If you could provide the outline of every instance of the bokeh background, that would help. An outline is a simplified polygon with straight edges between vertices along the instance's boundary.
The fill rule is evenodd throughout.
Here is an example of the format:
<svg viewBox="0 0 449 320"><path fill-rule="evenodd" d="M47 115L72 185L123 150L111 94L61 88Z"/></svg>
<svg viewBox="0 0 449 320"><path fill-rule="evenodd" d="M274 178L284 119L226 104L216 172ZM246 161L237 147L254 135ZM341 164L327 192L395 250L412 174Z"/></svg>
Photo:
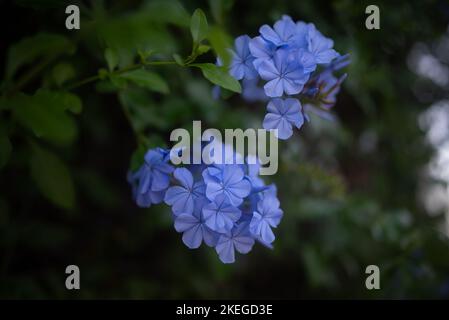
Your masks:
<svg viewBox="0 0 449 320"><path fill-rule="evenodd" d="M78 299L105 298L173 299L180 298L441 298L449 298L449 28L449 2L436 0L416 1L246 1L81 1L21 0L0 2L1 39L0 166L0 298ZM217 47L242 34L256 35L261 24L271 24L283 14L313 23L326 35L334 39L337 51L352 55L347 77L332 113L334 122L315 117L289 140L280 142L280 168L278 174L266 179L277 184L284 217L277 231L274 251L257 244L249 255L238 255L236 264L223 265L208 246L193 251L186 248L173 228L168 205L139 209L133 202L126 176L139 145L168 146L171 129L191 126L191 120L202 120L205 126L219 128L260 128L265 110L264 103L247 103L236 94L221 100L212 99L212 86L198 71L173 65L153 67L169 86L170 94L163 94L118 81L95 81L71 90L69 112L56 112L43 97L43 106L27 109L20 92L32 95L40 88L61 92L67 85L108 69L104 54L106 47L119 51L120 68L136 60L138 53L154 50L155 57L170 59L174 52L186 57L191 51L190 16L197 7L203 9L214 32L210 39ZM81 5L81 30L65 29L65 7L69 4ZM65 289L65 268L72 263L81 269L81 291ZM380 6L381 30L365 29L365 7L371 3ZM365 268L372 263L381 269L381 290L365 289ZM216 62L213 50L199 58L204 62ZM37 125L45 134L38 138L31 129Z"/></svg>

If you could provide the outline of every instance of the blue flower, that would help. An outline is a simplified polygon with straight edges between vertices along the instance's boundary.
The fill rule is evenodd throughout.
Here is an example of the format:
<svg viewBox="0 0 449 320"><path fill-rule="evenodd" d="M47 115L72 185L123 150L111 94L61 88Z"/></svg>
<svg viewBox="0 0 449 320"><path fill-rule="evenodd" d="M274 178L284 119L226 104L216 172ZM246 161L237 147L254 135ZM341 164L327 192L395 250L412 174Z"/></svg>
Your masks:
<svg viewBox="0 0 449 320"><path fill-rule="evenodd" d="M180 182L181 186L172 186L166 191L164 199L165 203L172 206L172 210L175 215L182 213L188 214L192 214L194 207L194 199L199 197L204 194L205 190L205 184L201 181L194 183L192 173L185 168L177 168L174 172L174 177Z"/></svg>
<svg viewBox="0 0 449 320"><path fill-rule="evenodd" d="M204 201L204 199L199 198L195 200L195 209L193 214L187 214L183 213L177 216L175 220L174 226L177 232L183 232L182 240L185 245L191 249L194 249L199 247L203 241L207 246L214 247L217 243L219 234L215 232L205 225L205 221L202 215L202 209L207 202Z"/></svg>
<svg viewBox="0 0 449 320"><path fill-rule="evenodd" d="M168 188L170 179L169 175L173 172L174 168L168 164L169 156L169 152L165 150L160 148L150 149L145 155L144 159L145 161L140 170L140 180L138 190L140 193L144 193L149 190L154 191L160 191L164 190Z"/></svg>
<svg viewBox="0 0 449 320"><path fill-rule="evenodd" d="M151 206L151 204L156 204L162 202L165 192L166 191L154 191L148 190L147 192L141 193L138 190L140 177L142 169L140 169L134 173L130 172L128 173L127 178L128 182L132 185L132 194L133 198L136 202L139 207L147 208Z"/></svg>
<svg viewBox="0 0 449 320"><path fill-rule="evenodd" d="M241 216L241 211L236 207L232 205L228 199L223 195L218 195L214 200L214 201L204 206L202 210L202 213L205 220L205 224L211 229L217 232L223 233L229 231L233 228L234 224Z"/></svg>
<svg viewBox="0 0 449 320"><path fill-rule="evenodd" d="M250 232L255 236L260 238L263 242L272 243L275 239L274 234L270 227L277 227L282 217L283 213L279 206L279 200L274 196L269 194L265 194L262 198L257 205L257 211L254 212L250 224Z"/></svg>
<svg viewBox="0 0 449 320"><path fill-rule="evenodd" d="M271 129L278 129L277 134L278 139L288 139L293 133L292 129L292 125L296 126L299 129L303 125L304 121L304 117L302 113L302 108L298 99L288 98L284 100L279 98L271 100L268 104L267 108L268 112L264 119L263 123L263 127L268 130Z"/></svg>
<svg viewBox="0 0 449 320"><path fill-rule="evenodd" d="M151 149L145 154L144 163L136 172L129 175L128 180L133 186L133 195L137 204L141 207L148 207L154 204L162 202L165 192L169 185L170 179L170 175L174 169L168 162L169 160L169 151L159 148Z"/></svg>
<svg viewBox="0 0 449 320"><path fill-rule="evenodd" d="M268 81L264 86L264 89L267 96L272 97L281 97L284 92L288 95L292 95L300 93L309 78L310 73L305 71L310 70L310 67L306 70L296 58L286 49L278 49L274 55L273 60L266 60L261 63L258 70L261 78Z"/></svg>
<svg viewBox="0 0 449 320"><path fill-rule="evenodd" d="M255 240L251 235L249 231L249 224L246 222L242 222L234 227L231 231L224 234L219 237L218 242L215 249L219 256L220 260L224 263L231 263L235 262L235 250L242 254L245 254L252 250Z"/></svg>
<svg viewBox="0 0 449 320"><path fill-rule="evenodd" d="M275 45L279 47L281 46L288 45L295 35L295 24L292 19L288 16L284 15L281 20L277 21L274 25L274 29L267 25L263 25L259 30L260 33L264 39L269 41Z"/></svg>
<svg viewBox="0 0 449 320"><path fill-rule="evenodd" d="M248 35L243 35L235 39L235 51L232 51L233 57L230 67L230 74L238 80L244 79L253 79L258 77L257 71L255 69L253 65L254 58L251 54L248 46L250 39Z"/></svg>
<svg viewBox="0 0 449 320"><path fill-rule="evenodd" d="M224 195L229 200L232 205L237 206L241 204L246 196L248 196L251 190L251 183L245 178L243 169L238 165L232 165L223 165L219 168L213 167L208 168L203 171L203 176L206 183L206 195L209 200L213 201L218 195Z"/></svg>
<svg viewBox="0 0 449 320"><path fill-rule="evenodd" d="M276 46L272 43L266 40L260 36L258 36L250 40L249 44L249 48L251 53L255 59L253 62L254 67L258 70L261 63L264 61L272 59L276 50Z"/></svg>
<svg viewBox="0 0 449 320"><path fill-rule="evenodd" d="M314 55L316 63L321 64L325 64L329 63L334 59L340 55L333 49L333 40L327 38L320 33L313 24L308 24L308 51Z"/></svg>

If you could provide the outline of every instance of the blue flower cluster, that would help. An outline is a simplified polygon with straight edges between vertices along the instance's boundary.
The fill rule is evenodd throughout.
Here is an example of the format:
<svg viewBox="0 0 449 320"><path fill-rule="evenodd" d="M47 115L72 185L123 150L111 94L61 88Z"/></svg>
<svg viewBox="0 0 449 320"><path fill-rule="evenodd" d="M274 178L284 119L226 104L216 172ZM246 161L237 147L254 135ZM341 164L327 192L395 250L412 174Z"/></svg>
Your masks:
<svg viewBox="0 0 449 320"><path fill-rule="evenodd" d="M332 106L335 102L340 86L345 77L337 79L333 76L333 72L348 65L349 61L348 55L340 56L333 48L333 41L320 33L312 23L294 22L289 16L285 15L271 27L265 24L259 29L260 35L252 38L247 35L243 35L235 39L235 47L232 51L233 58L230 67L230 74L238 80L242 80L242 96L249 100L269 100L267 107L268 112L263 122L263 128L268 129L278 129L278 139L288 139L293 133L293 127L300 128L308 118L298 98L302 96L306 96L317 101L320 108Z"/></svg>
<svg viewBox="0 0 449 320"><path fill-rule="evenodd" d="M170 150L158 148L148 150L144 158L144 162L138 170L128 174L128 181L132 187L133 197L139 207L149 207L153 204L164 202L171 207L175 230L182 234L182 242L191 249L197 248L204 242L207 246L214 247L222 263L233 263L235 259L235 251L244 254L249 252L256 241L270 248L275 238L272 228L278 227L283 214L276 193L276 185L266 185L259 175L259 164L216 164L212 161L212 165L191 165L184 167L175 167L169 163Z"/></svg>

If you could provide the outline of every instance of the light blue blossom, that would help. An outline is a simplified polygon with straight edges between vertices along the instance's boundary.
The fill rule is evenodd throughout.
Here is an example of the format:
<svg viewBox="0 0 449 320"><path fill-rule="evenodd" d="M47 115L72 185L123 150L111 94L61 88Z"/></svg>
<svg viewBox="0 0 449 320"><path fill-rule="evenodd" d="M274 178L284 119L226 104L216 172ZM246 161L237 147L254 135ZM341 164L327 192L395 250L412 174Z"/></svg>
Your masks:
<svg viewBox="0 0 449 320"><path fill-rule="evenodd" d="M185 245L191 249L194 249L199 247L203 241L207 246L214 247L217 243L219 234L215 232L205 225L205 221L202 215L202 209L207 202L200 198L195 199L195 209L193 213L189 214L183 213L178 215L175 219L174 226L177 232L183 232L182 240Z"/></svg>
<svg viewBox="0 0 449 320"><path fill-rule="evenodd" d="M293 56L292 53L285 49L280 49L276 51L272 60L266 60L261 63L258 70L261 78L267 81L267 82L264 86L265 94L270 97L281 97L284 93L288 95L294 95L300 93L308 79L309 79L310 73L305 71L304 67L300 64L300 60ZM300 53L295 51L295 55ZM309 70L310 66L307 66L307 70Z"/></svg>
<svg viewBox="0 0 449 320"><path fill-rule="evenodd" d="M320 33L313 24L308 24L308 51L314 55L317 64L325 64L329 63L334 59L340 55L333 49L333 40L327 38Z"/></svg>
<svg viewBox="0 0 449 320"><path fill-rule="evenodd" d="M245 79L254 79L258 77L257 72L254 67L253 62L255 58L251 54L248 46L250 39L250 37L246 35L243 35L235 39L235 51L232 51L233 57L230 67L230 74L238 80Z"/></svg>
<svg viewBox="0 0 449 320"><path fill-rule="evenodd" d="M185 168L177 168L174 172L174 177L180 182L180 186L173 186L167 189L164 200L166 204L172 206L172 210L175 215L182 213L188 214L192 214L194 207L194 200L204 194L205 190L205 186L203 181L199 181L194 183L193 177L191 172Z"/></svg>
<svg viewBox="0 0 449 320"><path fill-rule="evenodd" d="M223 195L219 195L210 203L204 206L202 210L202 213L205 220L205 224L211 229L217 232L223 233L229 231L233 228L234 224L241 216L241 210L231 204L228 198Z"/></svg>
<svg viewBox="0 0 449 320"><path fill-rule="evenodd" d="M293 125L299 129L303 125L304 121L304 117L302 113L302 108L300 103L298 99L289 98L284 100L279 98L275 98L270 101L267 106L267 110L268 112L264 119L263 123L263 127L267 130L272 129L278 129L276 136L280 139L287 139L291 136L293 132L292 127Z"/></svg>
<svg viewBox="0 0 449 320"><path fill-rule="evenodd" d="M246 221L235 226L231 231L221 235L216 246L216 250L219 256L220 260L224 263L231 263L235 262L235 250L242 254L245 254L251 251L255 241L249 231L249 225Z"/></svg>
<svg viewBox="0 0 449 320"><path fill-rule="evenodd" d="M270 229L273 227L277 227L282 217L283 213L279 206L280 204L278 199L274 196L267 193L262 198L257 205L257 211L254 212L250 224L250 231L254 236L259 237L263 241L267 243L272 243L275 239L274 232Z"/></svg>
<svg viewBox="0 0 449 320"><path fill-rule="evenodd" d="M249 44L249 48L251 53L255 58L253 62L254 67L258 70L261 63L264 61L272 59L276 50L276 45L266 40L260 36L258 36L250 40Z"/></svg>
<svg viewBox="0 0 449 320"><path fill-rule="evenodd" d="M278 47L288 45L293 39L295 35L295 24L289 16L285 15L275 23L273 28L267 25L263 25L259 30L260 34L265 40L269 41Z"/></svg>
<svg viewBox="0 0 449 320"><path fill-rule="evenodd" d="M217 196L224 195L229 200L232 205L237 206L241 204L246 196L248 196L251 190L251 183L245 178L243 169L238 165L230 165L222 165L221 168L213 167L208 168L203 171L203 176L206 183L206 195L209 200L213 201Z"/></svg>
<svg viewBox="0 0 449 320"><path fill-rule="evenodd" d="M174 169L168 162L169 160L169 151L159 148L151 149L145 154L144 163L135 173L130 173L128 176L128 180L133 186L133 196L137 204L141 207L149 207L153 204L156 204L162 202L164 198L165 192L169 185L170 175Z"/></svg>

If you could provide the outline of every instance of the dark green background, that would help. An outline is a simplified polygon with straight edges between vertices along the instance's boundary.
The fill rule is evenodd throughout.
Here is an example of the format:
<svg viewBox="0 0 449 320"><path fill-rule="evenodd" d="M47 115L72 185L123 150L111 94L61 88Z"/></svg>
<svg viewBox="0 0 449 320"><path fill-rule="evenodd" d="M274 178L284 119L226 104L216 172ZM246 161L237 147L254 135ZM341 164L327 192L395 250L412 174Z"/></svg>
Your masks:
<svg viewBox="0 0 449 320"><path fill-rule="evenodd" d="M132 155L140 142L152 146L170 146L168 139L172 129L191 126L191 120L203 120L203 125L219 129L261 127L266 105L245 102L237 94L215 102L211 96L212 85L196 70L173 65L150 68L166 81L171 93L163 94L119 82L94 82L70 90L82 100L83 109L80 114L58 113L68 124L54 127L49 140L38 136L17 121L22 101L0 110L0 129L6 132L12 148L11 156L0 172L0 297L5 298L425 298L449 298L449 246L444 230L444 209L430 216L419 196L421 188L434 184L446 186L447 182L430 180L422 171L436 153L425 138L425 132L418 124L418 118L432 103L448 96L448 87L437 86L429 79L421 78L410 70L406 62L412 49L418 42L432 50L446 32L449 19L449 4L445 1L271 1L183 1L184 11L161 11L160 1L82 1L81 30L65 30L65 1L19 1L1 3L1 51L2 99L14 99L21 91L32 96L39 87L55 90L95 74L102 68L108 69L103 53L107 46L120 52L120 68L136 60L137 50L154 49L157 59L168 60L174 52L186 57L192 48L188 20L195 8L202 8L210 24L234 38L242 34L256 35L261 24L271 24L283 14L313 23L326 35L334 39L337 51L351 54L352 62L334 111L339 121L329 122L314 118L289 140L280 142L280 166L278 174L266 179L277 184L284 217L276 232L275 250L271 251L259 245L246 256L238 255L236 264L222 265L213 250L207 247L192 251L185 247L172 225L169 209L165 204L139 210L133 202L126 178ZM48 48L48 42L39 40L11 55L11 46L41 31L64 36L73 47ZM65 287L65 266L77 264L81 270L81 291L68 291ZM381 30L368 31L365 27L365 6L377 3L381 13ZM381 272L381 290L368 291L365 287L365 267L371 264L379 265ZM34 50L42 52L21 65L13 76L7 77L7 67ZM202 62L215 62L215 55L211 51L198 59ZM25 76L26 84L16 87Z"/></svg>

